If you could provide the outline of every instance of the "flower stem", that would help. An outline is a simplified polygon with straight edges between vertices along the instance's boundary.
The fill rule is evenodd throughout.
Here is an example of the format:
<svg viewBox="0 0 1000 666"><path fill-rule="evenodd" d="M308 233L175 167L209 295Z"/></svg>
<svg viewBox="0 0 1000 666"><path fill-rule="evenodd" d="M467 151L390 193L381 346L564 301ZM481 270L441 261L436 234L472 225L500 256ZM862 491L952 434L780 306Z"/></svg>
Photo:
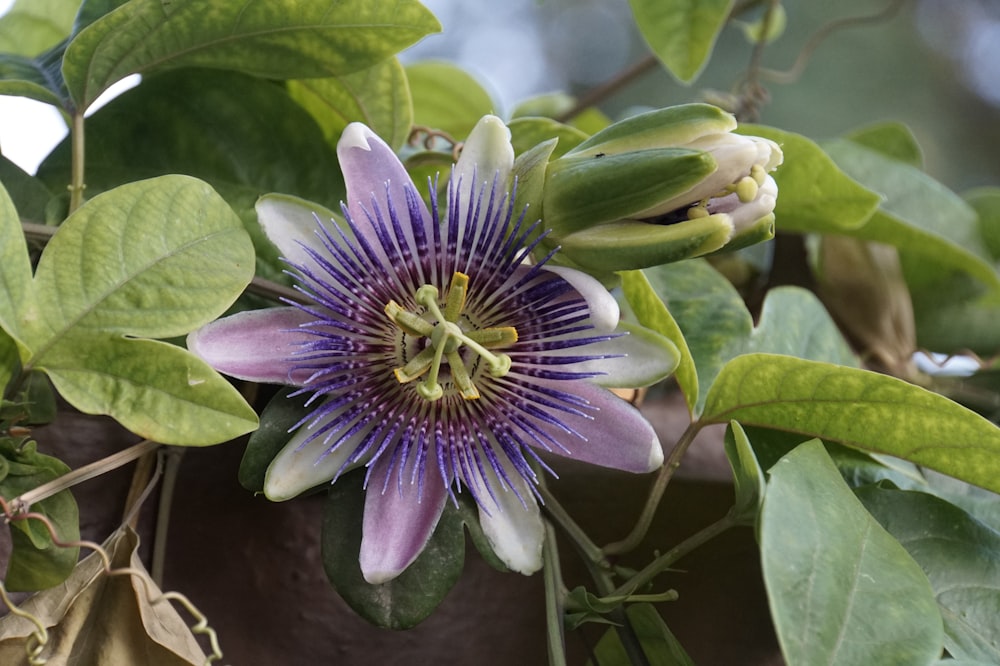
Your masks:
<svg viewBox="0 0 1000 666"><path fill-rule="evenodd" d="M85 147L84 114L83 110L76 110L73 114L71 128L71 145L72 149L70 194L69 213L71 214L80 207L83 202L83 194L85 187L84 173L85 167Z"/></svg>
<svg viewBox="0 0 1000 666"><path fill-rule="evenodd" d="M608 596L625 596L647 584L657 575L694 550L724 532L738 524L733 518L731 513L727 513L723 518L707 526L657 558L612 592Z"/></svg>
<svg viewBox="0 0 1000 666"><path fill-rule="evenodd" d="M604 555L616 555L628 552L637 547L647 533L666 488L680 464L681 459L694 440L702 426L699 422L692 422L681 436L662 467L651 490L646 503L633 529L625 539L606 545L603 549Z"/></svg>
<svg viewBox="0 0 1000 666"><path fill-rule="evenodd" d="M563 585L558 548L554 527L549 521L545 521L545 535L543 547L545 596L548 646L549 666L566 666L564 626Z"/></svg>
<svg viewBox="0 0 1000 666"><path fill-rule="evenodd" d="M608 563L602 551L574 520L551 493L544 483L544 477L540 476L538 488L544 503L544 508L549 518L557 524L573 542L577 549L588 561L605 570L608 568Z"/></svg>
<svg viewBox="0 0 1000 666"><path fill-rule="evenodd" d="M31 505L48 498L68 488L111 471L131 462L148 452L157 449L162 444L149 440L144 440L128 448L67 473L20 495L11 501L11 508L18 512L25 512L29 510Z"/></svg>

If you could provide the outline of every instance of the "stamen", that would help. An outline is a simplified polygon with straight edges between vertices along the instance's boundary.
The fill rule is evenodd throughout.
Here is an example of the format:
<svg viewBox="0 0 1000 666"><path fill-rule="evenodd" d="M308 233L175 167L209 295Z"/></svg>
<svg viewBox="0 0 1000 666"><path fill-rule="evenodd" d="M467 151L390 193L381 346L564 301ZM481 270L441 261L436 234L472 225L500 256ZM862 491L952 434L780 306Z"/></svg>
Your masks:
<svg viewBox="0 0 1000 666"><path fill-rule="evenodd" d="M759 187L757 181L751 176L744 176L736 185L736 192L739 199L742 203L750 203L756 198Z"/></svg>
<svg viewBox="0 0 1000 666"><path fill-rule="evenodd" d="M447 355L452 378L458 387L461 394L466 400L474 400L479 398L480 394L473 382L458 353L454 352Z"/></svg>
<svg viewBox="0 0 1000 666"><path fill-rule="evenodd" d="M423 284L415 293L415 301L427 310L423 316L406 311L396 301L390 301L385 307L386 314L405 334L429 339L429 344L403 367L394 369L395 378L401 383L408 383L426 374L426 378L415 387L419 395L430 402L443 398L444 390L438 382L442 361L448 361L450 376L462 397L468 400L478 399L480 394L459 352L463 345L482 358L491 377L502 377L509 373L513 362L507 354L494 354L489 348L501 348L517 343L518 335L514 327L493 327L465 332L458 323L467 300L469 276L456 270L452 277L443 313L439 301L439 289L433 285ZM428 321L427 315L437 323Z"/></svg>
<svg viewBox="0 0 1000 666"><path fill-rule="evenodd" d="M418 355L409 361L404 367L395 369L394 373L399 383L407 383L416 379L425 373L430 368L434 358L435 352L434 347L427 347L421 351Z"/></svg>
<svg viewBox="0 0 1000 666"><path fill-rule="evenodd" d="M466 300L469 277L465 274L456 271L453 275L449 288L446 305L444 313L444 319L449 322L457 322L460 315L464 308Z"/></svg>
<svg viewBox="0 0 1000 666"><path fill-rule="evenodd" d="M466 332L465 335L471 340L480 344L487 349L510 346L517 342L518 336L516 329L513 327L494 327L490 328L480 329Z"/></svg>
<svg viewBox="0 0 1000 666"><path fill-rule="evenodd" d="M424 337L430 336L435 326L418 316L404 309L392 299L385 306L384 311L395 324L406 333L410 335Z"/></svg>

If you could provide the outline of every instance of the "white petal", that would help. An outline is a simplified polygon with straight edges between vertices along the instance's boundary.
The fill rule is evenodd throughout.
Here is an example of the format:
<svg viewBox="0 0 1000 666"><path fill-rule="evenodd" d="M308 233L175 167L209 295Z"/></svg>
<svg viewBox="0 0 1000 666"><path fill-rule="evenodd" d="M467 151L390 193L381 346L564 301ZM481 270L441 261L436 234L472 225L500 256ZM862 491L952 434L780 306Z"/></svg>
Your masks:
<svg viewBox="0 0 1000 666"><path fill-rule="evenodd" d="M453 178L461 180L461 201L468 203L472 196L478 196L485 186L487 197L496 179L501 191L507 191L509 177L513 167L514 157L510 131L501 119L491 114L480 119L465 142L459 159L454 168Z"/></svg>
<svg viewBox="0 0 1000 666"><path fill-rule="evenodd" d="M561 356L604 355L608 357L558 366L560 370L599 374L591 379L593 383L609 388L633 388L651 385L668 377L676 368L679 362L680 354L676 347L666 338L645 328L622 322L615 331L619 336L609 340L576 347L546 351L547 356ZM583 331L583 335L592 335L592 331Z"/></svg>
<svg viewBox="0 0 1000 666"><path fill-rule="evenodd" d="M319 231L319 220L327 223L338 218L334 213L323 207L292 196L276 194L270 194L259 198L255 206L259 223L268 239L278 248L281 257L290 262L312 268L314 264L313 260L308 256L304 248L309 247L324 255L328 256L317 235Z"/></svg>
<svg viewBox="0 0 1000 666"><path fill-rule="evenodd" d="M571 268L545 265L543 269L557 274L572 286L588 304L591 320L598 334L605 334L614 330L619 322L620 310L616 301L610 293L598 280L587 274Z"/></svg>
<svg viewBox="0 0 1000 666"><path fill-rule="evenodd" d="M367 456L344 467L350 456L368 435L369 429L365 428L328 453L330 446L338 440L336 434L329 442L321 435L303 447L303 442L319 428L337 418L353 405L347 405L326 416L315 424L306 424L298 429L268 467L265 478L264 493L272 501L283 501L294 497L310 489L335 478L339 472L355 468L367 462Z"/></svg>
<svg viewBox="0 0 1000 666"><path fill-rule="evenodd" d="M544 526L537 503L528 482L510 466L505 465L508 476L521 498L507 484L502 484L491 467L487 466L487 476L498 504L490 502L484 488L479 490L488 506L479 508L480 524L495 553L509 569L528 575L542 568L542 549L544 534Z"/></svg>

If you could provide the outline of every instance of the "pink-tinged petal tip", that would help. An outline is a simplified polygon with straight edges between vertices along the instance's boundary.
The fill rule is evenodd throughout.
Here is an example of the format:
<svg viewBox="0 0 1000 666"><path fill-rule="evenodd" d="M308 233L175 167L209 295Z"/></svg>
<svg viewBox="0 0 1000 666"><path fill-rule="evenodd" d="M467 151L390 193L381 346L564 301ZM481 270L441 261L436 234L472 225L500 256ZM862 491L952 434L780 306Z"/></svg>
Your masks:
<svg viewBox="0 0 1000 666"><path fill-rule="evenodd" d="M299 345L312 339L306 334L299 331L299 325L316 319L294 306L241 312L215 321L191 333L187 338L187 348L218 371L239 379L263 383L299 385L308 375L292 370L296 364L293 357Z"/></svg>
<svg viewBox="0 0 1000 666"><path fill-rule="evenodd" d="M408 467L401 473L384 458L380 458L376 463L367 487L363 520L363 533L359 560L363 576L370 584L382 584L399 576L420 554L433 534L444 507L448 495L445 487L437 477L427 477L421 485L413 480L412 470Z"/></svg>

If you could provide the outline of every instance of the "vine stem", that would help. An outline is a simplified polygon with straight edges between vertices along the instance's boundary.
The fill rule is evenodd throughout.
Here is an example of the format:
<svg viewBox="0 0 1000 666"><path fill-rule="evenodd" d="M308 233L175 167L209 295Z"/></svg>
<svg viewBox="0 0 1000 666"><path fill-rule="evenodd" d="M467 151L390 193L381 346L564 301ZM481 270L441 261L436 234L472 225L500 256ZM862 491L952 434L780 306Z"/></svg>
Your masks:
<svg viewBox="0 0 1000 666"><path fill-rule="evenodd" d="M578 550L588 561L601 568L606 570L609 565L600 547L596 545L551 493L544 482L544 477L540 475L537 487L544 503L544 508L547 514L565 533L571 539Z"/></svg>
<svg viewBox="0 0 1000 666"><path fill-rule="evenodd" d="M668 457L660 471L651 489L645 505L634 527L627 537L619 541L611 543L605 546L602 551L604 555L617 555L629 552L638 546L646 535L648 531L666 488L679 466L681 460L699 432L703 425L696 421L691 423L682 435Z"/></svg>
<svg viewBox="0 0 1000 666"><path fill-rule="evenodd" d="M568 536L583 556L583 560L592 578L600 596L608 596L614 587L608 563L601 550L585 533L550 492L547 487L544 475L539 475L538 489L544 502L544 507L547 514ZM621 643L633 666L649 666L649 662L623 608L619 607L613 610L608 614L615 624ZM550 650L553 640L551 624L549 631ZM546 551L548 547L549 531L546 532ZM560 607L559 619L561 623L563 615ZM563 586L558 580L560 595Z"/></svg>
<svg viewBox="0 0 1000 666"><path fill-rule="evenodd" d="M545 591L545 602L547 629L549 666L566 666L567 662L565 651L563 582L559 557L558 545L553 525L547 519L544 524L545 534L543 545L543 572Z"/></svg>
<svg viewBox="0 0 1000 666"><path fill-rule="evenodd" d="M84 173L85 167L85 132L84 128L85 122L83 110L75 110L72 116L71 129L71 145L72 149L70 194L69 213L73 213L83 202L83 194L85 187Z"/></svg>
<svg viewBox="0 0 1000 666"><path fill-rule="evenodd" d="M164 455L165 460L163 477L160 491L152 553L150 574L155 583L162 587L167 551L167 541L173 498L181 462L185 449L172 446L166 448Z"/></svg>
<svg viewBox="0 0 1000 666"><path fill-rule="evenodd" d="M723 518L707 526L657 558L612 592L609 596L626 596L650 582L654 577L691 552L739 523L728 512Z"/></svg>
<svg viewBox="0 0 1000 666"><path fill-rule="evenodd" d="M627 67L607 81L589 90L579 97L575 104L568 110L554 118L559 122L564 123L575 117L588 108L601 102L628 85L638 78L656 67L658 61L655 55L649 54L638 61Z"/></svg>
<svg viewBox="0 0 1000 666"><path fill-rule="evenodd" d="M841 30L879 22L893 17L902 7L906 0L892 0L883 9L873 14L848 17L828 22L818 30L810 37L797 56L795 61L789 69L780 71L761 68L759 72L762 77L770 81L778 83L794 83L801 76L813 54L825 40L835 33Z"/></svg>
<svg viewBox="0 0 1000 666"><path fill-rule="evenodd" d="M162 445L156 441L143 440L135 445L99 460L80 467L24 493L16 497L10 502L11 510L17 513L29 511L31 505L48 498L68 488L111 471L131 462Z"/></svg>

